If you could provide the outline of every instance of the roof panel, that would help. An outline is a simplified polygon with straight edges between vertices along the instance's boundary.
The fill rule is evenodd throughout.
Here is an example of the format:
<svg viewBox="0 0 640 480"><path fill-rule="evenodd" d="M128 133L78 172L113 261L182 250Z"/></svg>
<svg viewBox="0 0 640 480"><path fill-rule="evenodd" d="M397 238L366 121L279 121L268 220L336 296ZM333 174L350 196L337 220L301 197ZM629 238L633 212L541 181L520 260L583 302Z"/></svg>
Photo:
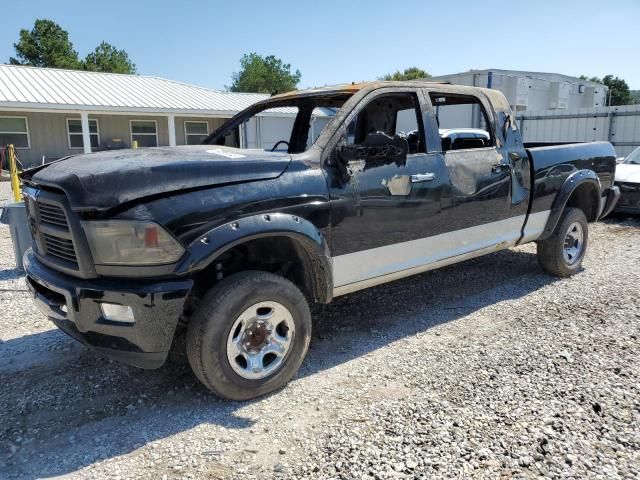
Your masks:
<svg viewBox="0 0 640 480"><path fill-rule="evenodd" d="M3 95L10 99L15 98L14 102L15 101L23 101L26 97L20 93L20 89L16 87L15 80L10 72L0 70L0 78L4 82Z"/></svg>
<svg viewBox="0 0 640 480"><path fill-rule="evenodd" d="M41 74L37 75L32 71L28 71L27 74L32 80L34 85L40 85L43 95L46 99L45 103L49 103L53 104L64 103L68 101L65 96L63 91L61 93L54 83L50 81L46 75Z"/></svg>
<svg viewBox="0 0 640 480"><path fill-rule="evenodd" d="M47 71L50 69L38 69L44 83L51 89L56 91L61 98L63 102L56 102L56 104L60 103L65 104L78 104L78 100L73 97L73 92L79 87L77 86L73 89L65 88L64 83L61 84L59 76L55 75L56 71ZM30 98L27 103L32 103ZM0 72L4 69L0 68Z"/></svg>

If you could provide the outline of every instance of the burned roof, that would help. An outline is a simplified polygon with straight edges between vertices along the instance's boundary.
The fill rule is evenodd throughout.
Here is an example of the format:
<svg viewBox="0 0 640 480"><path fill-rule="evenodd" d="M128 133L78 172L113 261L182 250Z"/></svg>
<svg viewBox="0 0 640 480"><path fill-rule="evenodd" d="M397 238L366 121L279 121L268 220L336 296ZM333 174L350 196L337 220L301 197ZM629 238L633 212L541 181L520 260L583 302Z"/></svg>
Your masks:
<svg viewBox="0 0 640 480"><path fill-rule="evenodd" d="M256 107L267 104L272 104L280 106L286 106L298 99L306 97L329 96L344 94L350 96L358 92L365 92L387 87L413 87L436 88L443 93L458 95L471 95L482 93L494 106L497 110L508 111L510 106L503 94L498 91L481 87L455 85L448 82L434 81L427 79L420 80L396 81L372 81L347 84L341 84L316 88L297 90L275 95L256 103Z"/></svg>

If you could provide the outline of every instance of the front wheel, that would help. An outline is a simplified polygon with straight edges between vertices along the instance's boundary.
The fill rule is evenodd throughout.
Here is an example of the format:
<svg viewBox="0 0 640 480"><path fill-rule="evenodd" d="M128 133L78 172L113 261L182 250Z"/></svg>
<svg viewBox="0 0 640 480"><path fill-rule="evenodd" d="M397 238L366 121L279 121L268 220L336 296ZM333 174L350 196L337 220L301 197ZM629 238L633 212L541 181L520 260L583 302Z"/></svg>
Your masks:
<svg viewBox="0 0 640 480"><path fill-rule="evenodd" d="M307 302L301 291L292 283L286 279L270 273L258 271L248 271L232 275L215 285L203 298L189 323L187 333L187 356L194 373L201 382L219 396L234 400L245 400L260 396L282 387L295 375L305 356L309 345L311 333L311 316Z"/></svg>
<svg viewBox="0 0 640 480"><path fill-rule="evenodd" d="M566 208L561 217L554 231L550 237L537 243L537 251L538 261L542 269L546 272L559 277L569 277L579 271L586 251L588 238L588 225L586 217L583 211L577 208Z"/></svg>

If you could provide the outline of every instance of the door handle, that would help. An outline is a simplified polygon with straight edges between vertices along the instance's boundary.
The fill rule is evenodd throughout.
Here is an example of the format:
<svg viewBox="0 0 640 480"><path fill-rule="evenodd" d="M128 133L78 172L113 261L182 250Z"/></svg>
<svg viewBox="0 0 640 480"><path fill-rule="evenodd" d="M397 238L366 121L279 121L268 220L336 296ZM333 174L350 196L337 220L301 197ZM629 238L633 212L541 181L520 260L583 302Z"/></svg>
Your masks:
<svg viewBox="0 0 640 480"><path fill-rule="evenodd" d="M492 166L492 172L495 173L500 173L511 170L511 165L507 164L496 164Z"/></svg>
<svg viewBox="0 0 640 480"><path fill-rule="evenodd" d="M418 174L414 174L410 175L410 179L411 183L419 183L424 182L431 181L435 179L435 174L431 172L427 172L429 173Z"/></svg>

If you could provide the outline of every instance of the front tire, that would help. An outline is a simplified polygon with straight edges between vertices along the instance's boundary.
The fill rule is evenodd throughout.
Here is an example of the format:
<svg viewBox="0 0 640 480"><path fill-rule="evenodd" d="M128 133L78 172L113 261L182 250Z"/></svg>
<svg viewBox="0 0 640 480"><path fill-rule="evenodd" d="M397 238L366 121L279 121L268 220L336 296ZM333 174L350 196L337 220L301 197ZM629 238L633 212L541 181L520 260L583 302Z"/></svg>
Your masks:
<svg viewBox="0 0 640 480"><path fill-rule="evenodd" d="M581 209L569 207L565 209L555 229L550 237L537 243L537 255L539 264L544 271L557 277L568 277L580 271L583 259L586 252L588 237L588 223L584 213Z"/></svg>
<svg viewBox="0 0 640 480"><path fill-rule="evenodd" d="M278 275L259 271L248 271L232 275L218 283L206 293L188 325L186 346L188 359L194 373L201 382L218 396L234 400L246 400L266 394L283 386L296 374L307 352L311 334L311 316L308 304L303 294L293 283Z"/></svg>

